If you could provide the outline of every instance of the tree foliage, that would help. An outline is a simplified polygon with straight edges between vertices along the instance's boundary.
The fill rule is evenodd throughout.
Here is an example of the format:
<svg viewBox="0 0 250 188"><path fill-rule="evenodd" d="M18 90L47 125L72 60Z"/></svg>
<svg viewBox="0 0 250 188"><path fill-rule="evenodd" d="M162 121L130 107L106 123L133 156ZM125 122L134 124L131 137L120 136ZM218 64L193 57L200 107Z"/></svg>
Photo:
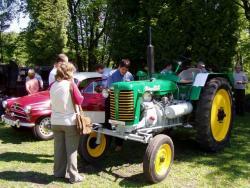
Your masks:
<svg viewBox="0 0 250 188"><path fill-rule="evenodd" d="M4 43L5 43L3 33L6 30L10 27L11 21L19 16L21 11L22 11L25 3L24 0L2 0L0 3L0 51L1 57L0 62L4 63L4 52L5 48Z"/></svg>
<svg viewBox="0 0 250 188"><path fill-rule="evenodd" d="M52 64L56 55L56 54L60 53L64 50L66 43L67 38L66 33L66 28L68 15L67 13L68 9L66 0L57 0L53 1L47 0L27 0L27 9L29 13L30 18L30 22L27 31L27 45L29 56L29 62L32 62L34 64L45 65Z"/></svg>
<svg viewBox="0 0 250 188"><path fill-rule="evenodd" d="M230 67L232 59L235 53L235 49L237 42L236 33L238 25L238 8L236 4L231 1L223 0L200 1L198 0L164 0L158 1L150 0L146 1L122 0L110 0L108 1L112 14L109 26L111 45L111 55L115 60L126 57L132 59L135 64L141 59L146 59L145 54L145 48L147 44L147 30L150 25L153 27L153 41L155 48L156 63L158 67L162 67L161 63L167 59L174 60L184 57L190 59L194 62L201 60L214 69L217 70L222 67Z"/></svg>
<svg viewBox="0 0 250 188"><path fill-rule="evenodd" d="M104 63L107 54L106 47L108 38L104 34L104 32L106 27L106 23L108 18L107 13L107 7L106 0L80 0L76 1L72 0L68 0L68 3L70 15L70 23L68 28L69 44L71 48L75 50L76 54L76 59L78 66L80 70L84 67L84 69L93 70L95 64L100 63Z"/></svg>
<svg viewBox="0 0 250 188"><path fill-rule="evenodd" d="M249 58L249 30L246 34L246 28L249 28L249 0L243 0L156 0L57 0L53 1L45 0L26 0L27 6L26 6L30 19L29 26L26 31L15 37L15 47L17 50L11 51L11 46L8 42L4 45L9 45L4 53L9 54L10 51L13 55L5 55L18 58L23 62L27 62L26 50L28 54L28 63L45 65L52 64L55 55L64 51L68 53L71 59L75 61L78 66L79 70L92 70L97 63L108 64L112 61L117 62L123 58L128 58L132 60L132 70L143 68L146 61L146 47L148 44L148 29L151 25L153 33L153 43L155 50L156 68L161 69L166 61L185 60L194 64L198 61L203 61L215 71L220 71L223 67L227 68L231 66L233 58L237 61L240 58L247 62Z"/></svg>
<svg viewBox="0 0 250 188"><path fill-rule="evenodd" d="M24 65L27 63L28 59L28 57L26 45L26 38L25 33L16 33L12 32L10 33L3 33L2 38L2 44L4 47L2 53L3 51L3 58L5 63L11 61L9 60L14 60L20 65Z"/></svg>

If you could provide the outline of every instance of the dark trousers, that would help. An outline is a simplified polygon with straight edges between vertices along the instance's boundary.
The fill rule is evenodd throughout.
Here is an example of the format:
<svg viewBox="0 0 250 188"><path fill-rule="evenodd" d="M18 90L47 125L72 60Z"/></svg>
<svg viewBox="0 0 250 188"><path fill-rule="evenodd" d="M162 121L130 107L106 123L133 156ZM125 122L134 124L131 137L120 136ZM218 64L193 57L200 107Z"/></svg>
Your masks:
<svg viewBox="0 0 250 188"><path fill-rule="evenodd" d="M106 97L105 104L105 123L108 128L109 126L109 122L108 122L110 118L110 97L108 97L107 99Z"/></svg>
<svg viewBox="0 0 250 188"><path fill-rule="evenodd" d="M105 101L105 123L107 127L110 127L110 125L108 121L109 121L110 117L110 97L108 97ZM117 138L115 140L116 146L122 146L123 144L123 139Z"/></svg>
<svg viewBox="0 0 250 188"><path fill-rule="evenodd" d="M245 109L245 89L235 89L234 92L235 98L235 102L236 114L239 115L244 115Z"/></svg>

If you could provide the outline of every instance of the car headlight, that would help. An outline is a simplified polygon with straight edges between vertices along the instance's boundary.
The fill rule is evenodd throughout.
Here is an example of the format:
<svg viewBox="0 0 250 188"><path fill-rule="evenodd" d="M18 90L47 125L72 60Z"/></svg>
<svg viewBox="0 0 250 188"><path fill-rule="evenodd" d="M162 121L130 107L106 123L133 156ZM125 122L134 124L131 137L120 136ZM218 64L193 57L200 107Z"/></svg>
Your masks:
<svg viewBox="0 0 250 188"><path fill-rule="evenodd" d="M7 101L6 100L2 102L2 107L5 108L7 107Z"/></svg>
<svg viewBox="0 0 250 188"><path fill-rule="evenodd" d="M28 114L31 112L31 106L26 106L24 109L25 113Z"/></svg>
<svg viewBox="0 0 250 188"><path fill-rule="evenodd" d="M143 95L143 100L144 102L148 102L152 101L152 96L151 92L145 92Z"/></svg>
<svg viewBox="0 0 250 188"><path fill-rule="evenodd" d="M103 89L102 91L102 95L104 98L108 98L109 96L109 91L107 89Z"/></svg>

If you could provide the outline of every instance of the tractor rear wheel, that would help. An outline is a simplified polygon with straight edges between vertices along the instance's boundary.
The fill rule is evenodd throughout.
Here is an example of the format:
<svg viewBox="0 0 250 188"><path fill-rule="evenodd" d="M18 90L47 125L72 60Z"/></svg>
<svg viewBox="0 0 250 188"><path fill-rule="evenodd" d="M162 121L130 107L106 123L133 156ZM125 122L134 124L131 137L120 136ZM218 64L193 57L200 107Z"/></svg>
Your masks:
<svg viewBox="0 0 250 188"><path fill-rule="evenodd" d="M218 77L219 78L214 78L209 81L203 89L203 91L197 104L196 114L195 114L197 134L197 140L201 147L208 151L212 151L215 152L220 150L224 148L229 141L232 127L233 111L233 107L231 87L226 79Z"/></svg>
<svg viewBox="0 0 250 188"><path fill-rule="evenodd" d="M102 158L103 158L105 154L109 147L110 143L110 137L106 135L102 134L101 135L100 144L96 144L97 137L97 133L95 132L91 132L90 134L86 135L82 135L80 139L78 150L79 155L87 162L92 163L94 163L98 161Z"/></svg>
<svg viewBox="0 0 250 188"><path fill-rule="evenodd" d="M144 157L143 164L143 170L146 177L150 182L155 183L159 182L166 178L169 172L173 162L174 156L174 146L172 141L170 137L169 137L165 135L162 134L155 136L150 142L147 147Z"/></svg>

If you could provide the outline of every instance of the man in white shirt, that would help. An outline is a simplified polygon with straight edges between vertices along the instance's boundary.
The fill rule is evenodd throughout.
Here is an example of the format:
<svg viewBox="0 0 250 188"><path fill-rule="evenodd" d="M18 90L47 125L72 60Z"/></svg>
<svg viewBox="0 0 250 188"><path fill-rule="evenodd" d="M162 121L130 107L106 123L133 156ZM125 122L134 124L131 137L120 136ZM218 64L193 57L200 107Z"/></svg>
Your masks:
<svg viewBox="0 0 250 188"><path fill-rule="evenodd" d="M248 79L246 74L242 71L242 66L240 64L236 64L234 74L233 72L234 82L234 90L235 104L236 114L239 115L243 116L245 111L245 90L248 83Z"/></svg>
<svg viewBox="0 0 250 188"><path fill-rule="evenodd" d="M55 81L55 77L57 70L57 66L58 68L60 64L63 63L68 63L68 57L64 54L60 54L57 56L56 63L55 62L54 67L51 71L49 75L49 85L50 85Z"/></svg>

